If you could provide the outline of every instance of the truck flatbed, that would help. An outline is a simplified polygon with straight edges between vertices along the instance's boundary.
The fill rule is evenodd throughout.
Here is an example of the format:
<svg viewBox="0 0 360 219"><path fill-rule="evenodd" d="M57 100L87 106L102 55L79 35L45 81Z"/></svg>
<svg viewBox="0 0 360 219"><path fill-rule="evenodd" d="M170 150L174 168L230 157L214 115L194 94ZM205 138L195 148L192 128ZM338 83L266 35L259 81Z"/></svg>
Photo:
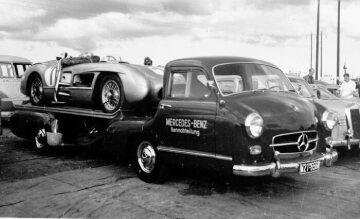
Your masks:
<svg viewBox="0 0 360 219"><path fill-rule="evenodd" d="M102 109L83 108L70 106L59 103L60 104L54 104L51 106L34 106L29 103L25 104L19 105L14 106L15 110L26 111L40 112L47 113L55 113L62 114L75 115L87 117L98 118L108 119L112 119L119 115L123 111L119 110L113 113L106 113L101 110Z"/></svg>

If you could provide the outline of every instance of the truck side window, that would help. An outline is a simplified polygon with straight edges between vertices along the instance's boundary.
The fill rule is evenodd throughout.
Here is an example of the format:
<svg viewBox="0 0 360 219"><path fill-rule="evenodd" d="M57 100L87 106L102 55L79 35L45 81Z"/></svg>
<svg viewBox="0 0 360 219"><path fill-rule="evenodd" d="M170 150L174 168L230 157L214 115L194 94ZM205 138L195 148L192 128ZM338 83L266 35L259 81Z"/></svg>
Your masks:
<svg viewBox="0 0 360 219"><path fill-rule="evenodd" d="M206 98L210 96L210 91L207 86L207 78L204 72L200 71L190 71L186 72L175 72L171 74L170 81L170 88L169 97L174 98L198 99L202 99Z"/></svg>

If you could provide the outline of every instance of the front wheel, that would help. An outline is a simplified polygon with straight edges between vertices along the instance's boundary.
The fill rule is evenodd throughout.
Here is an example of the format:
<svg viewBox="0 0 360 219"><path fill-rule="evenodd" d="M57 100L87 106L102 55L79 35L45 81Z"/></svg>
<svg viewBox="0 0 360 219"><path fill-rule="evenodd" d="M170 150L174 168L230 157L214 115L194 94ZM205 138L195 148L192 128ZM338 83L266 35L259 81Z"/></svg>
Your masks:
<svg viewBox="0 0 360 219"><path fill-rule="evenodd" d="M101 106L104 112L108 113L112 113L117 111L120 107L122 103L123 99L122 86L120 79L117 76L113 75L109 75L105 76L100 86L100 96Z"/></svg>
<svg viewBox="0 0 360 219"><path fill-rule="evenodd" d="M168 169L164 167L164 165L159 162L157 155L157 150L150 141L142 140L137 143L135 148L134 165L136 169L139 178L144 181L150 183L161 183L167 178L168 174Z"/></svg>

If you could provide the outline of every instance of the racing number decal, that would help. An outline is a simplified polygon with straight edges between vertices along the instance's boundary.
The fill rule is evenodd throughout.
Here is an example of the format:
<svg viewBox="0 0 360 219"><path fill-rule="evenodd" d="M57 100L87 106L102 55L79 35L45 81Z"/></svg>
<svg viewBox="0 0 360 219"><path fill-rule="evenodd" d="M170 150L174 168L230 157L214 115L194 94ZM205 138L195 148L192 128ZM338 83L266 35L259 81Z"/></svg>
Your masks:
<svg viewBox="0 0 360 219"><path fill-rule="evenodd" d="M56 81L55 78L56 80L56 66L51 66L45 70L44 76L45 80L45 84L48 86L54 86Z"/></svg>
<svg viewBox="0 0 360 219"><path fill-rule="evenodd" d="M196 135L198 138L200 135L200 130L203 129L207 129L207 120L200 120L182 119L166 118L166 126L169 126L172 133L180 133L185 134Z"/></svg>

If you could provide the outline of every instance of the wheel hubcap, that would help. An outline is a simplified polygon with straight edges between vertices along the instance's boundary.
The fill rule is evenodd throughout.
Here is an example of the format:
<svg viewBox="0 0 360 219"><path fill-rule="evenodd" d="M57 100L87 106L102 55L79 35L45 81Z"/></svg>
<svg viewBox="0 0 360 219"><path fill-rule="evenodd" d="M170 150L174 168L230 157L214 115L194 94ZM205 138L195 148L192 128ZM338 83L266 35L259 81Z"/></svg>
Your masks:
<svg viewBox="0 0 360 219"><path fill-rule="evenodd" d="M147 173L151 173L153 170L155 166L156 156L155 150L154 149L150 143L145 141L146 142L143 142L139 145L137 153L137 159L141 170Z"/></svg>
<svg viewBox="0 0 360 219"><path fill-rule="evenodd" d="M31 91L31 96L34 101L35 102L39 102L41 100L43 91L42 83L39 78L37 78L32 82Z"/></svg>
<svg viewBox="0 0 360 219"><path fill-rule="evenodd" d="M107 82L106 83L103 88L102 93L102 101L104 105L105 108L110 111L116 109L120 100L120 89L116 82L112 80L111 80Z"/></svg>

